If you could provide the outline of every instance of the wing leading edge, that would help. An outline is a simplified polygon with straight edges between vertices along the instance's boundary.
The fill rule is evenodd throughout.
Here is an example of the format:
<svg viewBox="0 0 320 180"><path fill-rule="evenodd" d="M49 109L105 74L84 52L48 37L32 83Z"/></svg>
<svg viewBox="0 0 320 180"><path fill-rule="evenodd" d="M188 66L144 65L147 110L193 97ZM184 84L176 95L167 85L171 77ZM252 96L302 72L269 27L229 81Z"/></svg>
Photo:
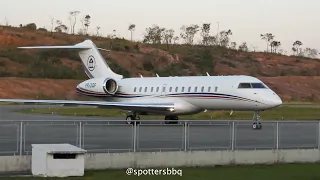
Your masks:
<svg viewBox="0 0 320 180"><path fill-rule="evenodd" d="M123 109L128 110L143 110L147 109L153 111L173 111L174 109L174 104L172 103L142 103L122 102L115 102L95 101L82 101L62 100L37 100L17 99L0 99L0 102L11 102L20 103L41 104L57 104L78 105L100 106L106 107Z"/></svg>

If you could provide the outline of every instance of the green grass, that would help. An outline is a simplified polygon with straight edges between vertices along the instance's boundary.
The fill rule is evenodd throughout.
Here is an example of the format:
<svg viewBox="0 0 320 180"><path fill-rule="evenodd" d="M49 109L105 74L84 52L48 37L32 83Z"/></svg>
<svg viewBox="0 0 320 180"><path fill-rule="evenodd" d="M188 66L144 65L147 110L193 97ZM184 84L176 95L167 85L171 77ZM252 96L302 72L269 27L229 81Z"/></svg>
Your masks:
<svg viewBox="0 0 320 180"><path fill-rule="evenodd" d="M149 179L156 180L164 179L167 180L177 180L181 179L186 180L316 180L320 179L320 164L277 164L275 165L257 165L235 166L223 166L200 168L174 168L177 170L181 170L183 176L175 175L144 175L138 176L130 175L130 176L126 174L126 170L114 170L92 171L86 172L84 177L63 178L66 180L130 180L134 179L145 180ZM2 178L0 179L10 180L14 179L21 180L55 179L58 178L43 178L23 177L21 178ZM167 169L165 168L153 168L158 170L163 169Z"/></svg>
<svg viewBox="0 0 320 180"><path fill-rule="evenodd" d="M293 101L291 102L283 102L284 105L320 105L320 102L303 102L297 101Z"/></svg>
<svg viewBox="0 0 320 180"><path fill-rule="evenodd" d="M113 117L124 117L126 112L116 109L96 108L43 108L41 109L25 109L18 112L37 114L54 114L70 116L70 115L75 116L73 115L80 116L90 116ZM290 107L280 107L278 108L261 112L260 114L263 120L313 120L320 119L320 108L312 108ZM254 112L250 112L236 111L230 117L230 111L209 111L207 112L203 112L198 114L185 116L180 116L179 119L187 119L191 120L196 119L221 119L219 120L228 119L236 120L239 119L244 119L251 120ZM150 116L145 117L145 119L163 119L163 116Z"/></svg>
<svg viewBox="0 0 320 180"><path fill-rule="evenodd" d="M0 105L20 105L24 103L12 102L0 102Z"/></svg>

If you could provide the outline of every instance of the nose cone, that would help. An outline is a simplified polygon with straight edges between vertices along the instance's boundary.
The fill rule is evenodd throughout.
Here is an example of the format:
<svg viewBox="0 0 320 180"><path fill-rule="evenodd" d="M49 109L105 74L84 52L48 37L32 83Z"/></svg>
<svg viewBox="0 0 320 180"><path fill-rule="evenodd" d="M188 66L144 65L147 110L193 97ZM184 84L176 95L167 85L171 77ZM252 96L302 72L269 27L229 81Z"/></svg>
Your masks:
<svg viewBox="0 0 320 180"><path fill-rule="evenodd" d="M282 101L281 99L277 94L273 93L273 96L270 96L267 101L268 105L272 107L270 108L274 108L279 106L282 105Z"/></svg>
<svg viewBox="0 0 320 180"><path fill-rule="evenodd" d="M274 107L278 107L278 106L282 105L282 101L279 97L278 99L273 99L270 103L270 105Z"/></svg>

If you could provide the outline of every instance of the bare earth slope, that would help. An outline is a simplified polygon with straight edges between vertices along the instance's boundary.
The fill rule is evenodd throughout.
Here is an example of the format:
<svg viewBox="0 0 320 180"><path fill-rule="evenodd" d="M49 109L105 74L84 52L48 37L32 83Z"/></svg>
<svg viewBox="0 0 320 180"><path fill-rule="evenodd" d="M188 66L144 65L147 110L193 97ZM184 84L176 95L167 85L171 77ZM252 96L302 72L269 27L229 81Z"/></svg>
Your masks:
<svg viewBox="0 0 320 180"><path fill-rule="evenodd" d="M15 48L19 46L38 45L61 45L78 43L86 39L91 39L100 47L113 50L111 53L101 52L113 70L128 77L136 77L140 74L147 76L154 76L157 72L160 76L179 75L205 75L206 71L213 75L249 75L256 76L276 91L282 97L284 101L320 101L320 60L300 57L287 56L276 54L268 54L257 52L241 52L224 48L209 47L209 53L203 47L197 46L170 45L169 49L164 45L151 45L132 42L122 39L111 39L99 37L92 37L71 35L60 33L51 33L44 31L23 29L23 28L6 27L0 26L0 98L57 99L84 99L75 93L75 86L86 78L81 65L78 55L73 52L67 52L53 51L55 52L18 50Z"/></svg>

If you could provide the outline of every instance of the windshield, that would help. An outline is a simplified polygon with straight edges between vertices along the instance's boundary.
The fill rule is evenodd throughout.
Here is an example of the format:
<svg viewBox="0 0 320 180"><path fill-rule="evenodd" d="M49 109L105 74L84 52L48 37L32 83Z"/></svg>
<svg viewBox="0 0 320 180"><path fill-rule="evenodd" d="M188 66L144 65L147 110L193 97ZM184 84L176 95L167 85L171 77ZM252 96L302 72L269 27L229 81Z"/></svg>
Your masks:
<svg viewBox="0 0 320 180"><path fill-rule="evenodd" d="M260 83L240 83L238 87L239 88L255 88L253 89L262 88L266 88L266 86L264 84Z"/></svg>

